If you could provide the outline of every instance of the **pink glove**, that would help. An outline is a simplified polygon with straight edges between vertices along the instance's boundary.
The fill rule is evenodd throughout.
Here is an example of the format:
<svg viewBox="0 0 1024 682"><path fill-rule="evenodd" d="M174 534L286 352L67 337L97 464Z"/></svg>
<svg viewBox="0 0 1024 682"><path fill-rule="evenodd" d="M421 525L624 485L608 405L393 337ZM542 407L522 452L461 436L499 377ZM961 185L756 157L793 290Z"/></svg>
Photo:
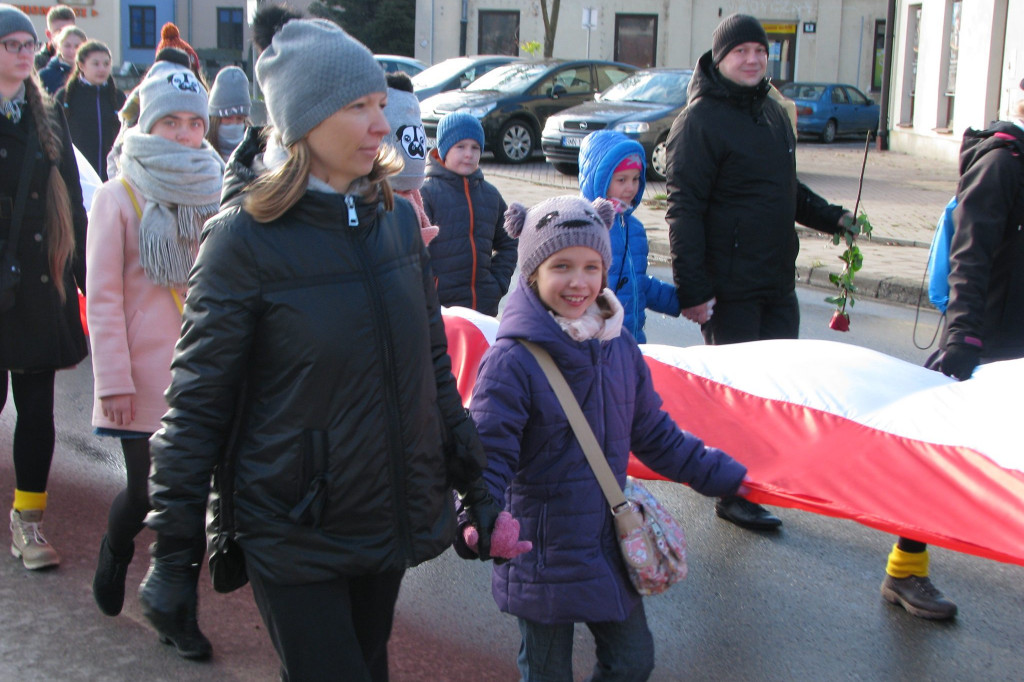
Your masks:
<svg viewBox="0 0 1024 682"><path fill-rule="evenodd" d="M519 540L520 524L506 511L502 511L498 516L491 537L491 543L490 554L492 558L511 559L532 549L532 541ZM470 525L463 528L463 537L467 546L476 552L478 541L477 529Z"/></svg>

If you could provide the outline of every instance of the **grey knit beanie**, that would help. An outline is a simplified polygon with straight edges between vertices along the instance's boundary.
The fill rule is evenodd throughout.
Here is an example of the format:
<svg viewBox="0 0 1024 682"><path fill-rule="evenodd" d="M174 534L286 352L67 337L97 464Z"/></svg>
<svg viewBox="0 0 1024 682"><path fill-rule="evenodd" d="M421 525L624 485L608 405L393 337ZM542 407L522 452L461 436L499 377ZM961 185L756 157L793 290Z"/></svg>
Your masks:
<svg viewBox="0 0 1024 682"><path fill-rule="evenodd" d="M440 120L436 131L438 150L441 159L443 160L454 145L465 139L472 139L478 142L482 151L484 146L484 133L480 120L466 112L460 112L456 111L448 114Z"/></svg>
<svg viewBox="0 0 1024 682"><path fill-rule="evenodd" d="M23 31L29 33L34 40L39 40L36 31L31 21L27 15L15 6L4 3L0 3L0 39L16 32Z"/></svg>
<svg viewBox="0 0 1024 682"><path fill-rule="evenodd" d="M605 199L596 199L592 204L576 196L558 196L539 203L529 209L516 201L506 210L504 227L510 236L518 239L518 265L523 276L529 279L544 260L560 250L574 246L584 246L597 251L601 256L606 271L610 268L612 257L609 230L613 223L615 214L613 204Z"/></svg>
<svg viewBox="0 0 1024 682"><path fill-rule="evenodd" d="M712 38L712 57L713 63L716 67L726 55L738 45L748 42L755 42L764 45L767 50L769 46L766 32L761 24L754 16L735 13L722 20L714 32Z"/></svg>
<svg viewBox="0 0 1024 682"><path fill-rule="evenodd" d="M249 92L249 81L243 70L236 66L227 66L219 71L210 92L209 101L209 115L223 117L241 115L248 117L251 109L251 102Z"/></svg>
<svg viewBox="0 0 1024 682"><path fill-rule="evenodd" d="M389 87L387 91L388 102L384 112L390 124L391 133L387 141L397 150L405 165L403 172L388 177L391 187L397 191L408 191L420 189L424 181L426 141L421 119L419 101L413 93Z"/></svg>
<svg viewBox="0 0 1024 682"><path fill-rule="evenodd" d="M327 118L353 101L375 92L384 93L387 89L384 72L368 49L332 22L321 19L294 19L284 24L258 59L256 65L256 78L264 94L269 118L286 148L301 139Z"/></svg>
<svg viewBox="0 0 1024 682"><path fill-rule="evenodd" d="M183 111L195 114L203 119L205 127L209 128L207 91L190 70L169 62L158 62L150 71L138 88L139 98L139 129L144 133L150 133L152 126L160 119L170 114Z"/></svg>

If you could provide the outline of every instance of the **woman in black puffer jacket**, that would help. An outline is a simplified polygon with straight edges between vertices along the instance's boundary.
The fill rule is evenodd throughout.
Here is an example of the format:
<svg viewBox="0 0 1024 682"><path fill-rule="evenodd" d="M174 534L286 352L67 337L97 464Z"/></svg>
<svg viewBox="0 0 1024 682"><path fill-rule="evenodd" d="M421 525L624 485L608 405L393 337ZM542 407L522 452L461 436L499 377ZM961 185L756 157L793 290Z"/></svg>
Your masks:
<svg viewBox="0 0 1024 682"><path fill-rule="evenodd" d="M282 663L285 679L387 679L386 647L403 571L442 553L455 537L453 486L462 493L486 539L499 510L479 477L485 460L472 422L465 416L451 371L441 313L417 219L409 203L393 197L386 178L398 170L392 152L378 148L389 127L383 112L386 82L370 51L328 21L295 19L283 24L257 62L256 71L284 158L270 161L239 207L226 209L209 223L191 278L168 398L170 409L152 442L151 513L147 524L157 532L153 562L140 593L146 615L162 633L173 634L179 612L195 607L184 576L199 569L194 540L203 536L210 475L221 454L240 394L241 434L235 450L235 523L255 598Z"/></svg>

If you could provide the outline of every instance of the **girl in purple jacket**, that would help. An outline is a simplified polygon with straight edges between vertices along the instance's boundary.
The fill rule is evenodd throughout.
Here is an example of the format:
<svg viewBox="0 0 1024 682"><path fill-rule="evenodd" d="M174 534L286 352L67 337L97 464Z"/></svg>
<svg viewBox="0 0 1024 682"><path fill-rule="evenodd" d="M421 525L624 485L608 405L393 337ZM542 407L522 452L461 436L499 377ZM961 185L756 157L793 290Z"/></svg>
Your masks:
<svg viewBox="0 0 1024 682"><path fill-rule="evenodd" d="M640 597L630 583L619 550L609 507L562 409L536 361L517 339L531 340L549 352L570 385L620 485L625 483L629 451L657 472L711 497L744 492L745 466L680 429L664 411L636 342L622 326L623 308L606 285L611 253L608 229L614 217L612 203L600 199L592 203L569 196L549 199L528 210L516 203L506 212L505 228L518 242L521 281L509 298L500 323L496 341L483 358L470 407L489 461L484 477L491 492L522 525L521 538L533 542L534 549L494 568L491 591L500 609L518 618L523 640L518 661L523 680L571 679L574 623L584 622L596 637L598 662L592 680L647 680L654 666L653 643Z"/></svg>

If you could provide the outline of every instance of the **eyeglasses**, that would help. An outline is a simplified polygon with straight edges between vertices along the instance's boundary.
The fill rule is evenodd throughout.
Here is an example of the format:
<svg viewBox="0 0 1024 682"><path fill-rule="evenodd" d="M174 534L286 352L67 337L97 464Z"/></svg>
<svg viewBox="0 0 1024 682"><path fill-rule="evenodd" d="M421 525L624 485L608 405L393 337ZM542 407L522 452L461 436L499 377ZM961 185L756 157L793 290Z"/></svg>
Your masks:
<svg viewBox="0 0 1024 682"><path fill-rule="evenodd" d="M30 53L34 53L39 45L40 43L34 40L29 40L22 43L22 42L15 40L5 40L2 43L7 52L17 54L26 50Z"/></svg>

